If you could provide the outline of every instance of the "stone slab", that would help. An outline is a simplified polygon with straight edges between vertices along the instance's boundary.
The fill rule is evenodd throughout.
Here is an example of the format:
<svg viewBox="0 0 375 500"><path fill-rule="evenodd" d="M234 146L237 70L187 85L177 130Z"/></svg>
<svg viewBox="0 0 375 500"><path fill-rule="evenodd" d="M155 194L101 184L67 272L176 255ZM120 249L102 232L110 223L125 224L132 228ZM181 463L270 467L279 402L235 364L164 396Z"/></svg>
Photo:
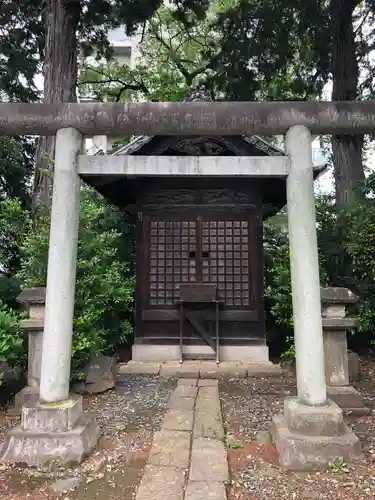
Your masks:
<svg viewBox="0 0 375 500"><path fill-rule="evenodd" d="M174 394L178 395L182 397L191 398L195 398L197 395L198 391L198 387L189 385L178 385L174 392Z"/></svg>
<svg viewBox="0 0 375 500"><path fill-rule="evenodd" d="M218 387L218 379L199 379L198 382L198 387Z"/></svg>
<svg viewBox="0 0 375 500"><path fill-rule="evenodd" d="M325 470L330 462L337 457L342 457L349 463L362 459L362 454L359 440L355 435L347 426L345 432L342 436L329 437L319 436L306 436L299 434L292 433L287 426L284 417L281 415L273 418L273 422L271 426L271 434L279 454L280 465L286 469L298 471L314 471Z"/></svg>
<svg viewBox="0 0 375 500"><path fill-rule="evenodd" d="M52 491L56 493L60 494L72 491L78 487L83 481L83 477L68 477L70 478L65 478L59 479L52 484L51 487Z"/></svg>
<svg viewBox="0 0 375 500"><path fill-rule="evenodd" d="M186 432L167 430L163 429L163 430L155 432L152 445L149 456L148 463L155 466L162 467L171 467L185 469L189 466L190 444L190 433Z"/></svg>
<svg viewBox="0 0 375 500"><path fill-rule="evenodd" d="M178 386L182 386L180 385L187 386L197 386L198 381L199 380L195 378L189 379L191 378L182 378L178 380Z"/></svg>
<svg viewBox="0 0 375 500"><path fill-rule="evenodd" d="M333 387L327 386L328 397L336 403L339 407L345 411L357 409L359 414L368 414L370 410L366 407L361 395L354 387L350 386Z"/></svg>
<svg viewBox="0 0 375 500"><path fill-rule="evenodd" d="M192 410L193 410L195 406L195 398L187 398L175 393L173 393L169 399L167 406L169 410L170 409Z"/></svg>
<svg viewBox="0 0 375 500"><path fill-rule="evenodd" d="M218 388L210 386L206 387L199 387L199 390L197 400L197 404L199 408L203 408L204 406L209 408L214 409L219 412L221 412L219 392Z"/></svg>
<svg viewBox="0 0 375 500"><path fill-rule="evenodd" d="M345 433L346 428L344 423L342 410L332 401L328 400L326 405L320 406L308 406L300 403L297 398L287 398L284 402L284 415L286 424L291 432L311 436L324 436L328 437L335 436L339 436Z"/></svg>
<svg viewBox="0 0 375 500"><path fill-rule="evenodd" d="M161 428L163 429L181 431L192 431L193 427L194 412L191 410L171 409L165 414Z"/></svg>
<svg viewBox="0 0 375 500"><path fill-rule="evenodd" d="M276 365L271 362L259 362L243 363L243 365L247 370L247 375L249 378L266 377L278 377L286 375L286 371L281 368L280 366Z"/></svg>
<svg viewBox="0 0 375 500"><path fill-rule="evenodd" d="M245 378L247 375L247 371L245 367L237 363L233 362L224 362L219 364L213 363L202 363L202 365L199 373L201 378L212 379L220 379L229 377L238 378Z"/></svg>
<svg viewBox="0 0 375 500"><path fill-rule="evenodd" d="M192 481L215 482L223 482L228 481L229 477L227 458L227 454L222 441L206 439L204 438L193 439L191 463L189 479Z"/></svg>
<svg viewBox="0 0 375 500"><path fill-rule="evenodd" d="M95 448L99 437L99 429L93 416L87 413L81 418L78 424L71 430L67 432L48 432L40 433L25 431L19 426L14 428L7 433L5 439L0 455L0 462L8 464L25 464L28 466L42 466L54 464L63 466L82 462L85 457Z"/></svg>
<svg viewBox="0 0 375 500"><path fill-rule="evenodd" d="M201 364L199 363L184 363L182 364L173 362L169 363L168 362L161 365L160 376L176 376L182 378L198 378L200 370Z"/></svg>
<svg viewBox="0 0 375 500"><path fill-rule="evenodd" d="M227 499L225 486L223 482L201 482L189 481L187 487L185 496L185 500L225 500Z"/></svg>
<svg viewBox="0 0 375 500"><path fill-rule="evenodd" d="M136 500L183 500L185 476L185 472L182 470L165 467L156 467L148 464L145 468L143 476L136 495Z"/></svg>
<svg viewBox="0 0 375 500"><path fill-rule="evenodd" d="M217 387L201 387L199 389L198 396L196 402L196 406L201 410L209 410L216 413L221 414L221 409L219 393Z"/></svg>
<svg viewBox="0 0 375 500"><path fill-rule="evenodd" d="M31 398L22 406L21 421L21 426L22 430L36 433L41 432L43 433L48 432L54 433L71 431L81 417L83 412L82 405L82 397L77 395L72 395L68 401L53 405L43 404Z"/></svg>
<svg viewBox="0 0 375 500"><path fill-rule="evenodd" d="M198 408L195 413L195 418L193 434L194 439L199 437L219 440L224 440L224 429L221 415L209 410L198 411Z"/></svg>
<svg viewBox="0 0 375 500"><path fill-rule="evenodd" d="M127 363L119 365L118 370L118 374L122 375L123 374L146 375L155 376L159 375L161 364L159 363L152 363L132 362Z"/></svg>

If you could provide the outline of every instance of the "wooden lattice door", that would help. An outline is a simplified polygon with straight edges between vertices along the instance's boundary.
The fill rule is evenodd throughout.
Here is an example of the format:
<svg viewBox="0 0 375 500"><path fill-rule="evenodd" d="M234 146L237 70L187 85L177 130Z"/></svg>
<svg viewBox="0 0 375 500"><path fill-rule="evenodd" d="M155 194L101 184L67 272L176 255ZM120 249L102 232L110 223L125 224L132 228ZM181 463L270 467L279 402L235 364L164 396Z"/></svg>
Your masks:
<svg viewBox="0 0 375 500"><path fill-rule="evenodd" d="M201 224L202 258L202 282L217 283L220 297L224 300L224 304L228 307L241 308L249 305L249 284L250 280L249 267L249 220L243 220L241 217L236 220L227 220L218 216L217 220L203 220Z"/></svg>
<svg viewBox="0 0 375 500"><path fill-rule="evenodd" d="M179 289L181 283L194 282L212 283L217 284L220 298L224 300L223 306L230 309L247 309L251 300L250 233L250 219L245 216L238 216L227 217L218 215L206 217L197 216L183 221L159 215L148 221L149 247L147 266L149 270L149 307L154 308L169 308L178 302L180 296Z"/></svg>
<svg viewBox="0 0 375 500"><path fill-rule="evenodd" d="M152 307L169 307L178 301L180 296L179 289L181 283L188 282L197 281L197 220L180 221L163 219L159 219L150 221L149 259L149 305Z"/></svg>

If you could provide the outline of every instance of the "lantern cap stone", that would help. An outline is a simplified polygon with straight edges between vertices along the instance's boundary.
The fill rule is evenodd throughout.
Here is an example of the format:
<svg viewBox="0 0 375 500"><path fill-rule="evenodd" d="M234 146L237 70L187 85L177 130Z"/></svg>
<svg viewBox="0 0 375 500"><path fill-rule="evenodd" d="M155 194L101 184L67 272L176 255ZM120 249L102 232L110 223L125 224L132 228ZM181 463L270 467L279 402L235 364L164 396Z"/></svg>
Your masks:
<svg viewBox="0 0 375 500"><path fill-rule="evenodd" d="M359 297L353 293L350 289L343 287L321 287L321 300L322 304L353 304L358 302Z"/></svg>

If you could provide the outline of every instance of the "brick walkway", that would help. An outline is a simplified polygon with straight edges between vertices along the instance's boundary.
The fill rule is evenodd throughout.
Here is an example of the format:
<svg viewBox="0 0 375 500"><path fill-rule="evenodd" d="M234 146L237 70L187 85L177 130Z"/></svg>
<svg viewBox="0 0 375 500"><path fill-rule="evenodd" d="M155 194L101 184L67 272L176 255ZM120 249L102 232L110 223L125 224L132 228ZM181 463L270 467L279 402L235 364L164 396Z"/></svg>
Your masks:
<svg viewBox="0 0 375 500"><path fill-rule="evenodd" d="M226 500L225 482L229 480L227 456L224 444L224 431L219 398L218 381L213 379L188 379L184 378L179 380L177 388L169 399L168 410L165 415L160 431L155 433L147 464L135 500Z"/></svg>

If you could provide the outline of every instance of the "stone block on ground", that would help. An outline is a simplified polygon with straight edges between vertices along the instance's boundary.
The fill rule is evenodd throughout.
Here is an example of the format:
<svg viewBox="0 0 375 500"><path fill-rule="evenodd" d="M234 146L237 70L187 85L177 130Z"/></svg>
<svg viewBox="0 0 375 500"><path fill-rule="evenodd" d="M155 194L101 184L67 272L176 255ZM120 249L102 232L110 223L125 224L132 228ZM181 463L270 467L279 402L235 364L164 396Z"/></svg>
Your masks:
<svg viewBox="0 0 375 500"><path fill-rule="evenodd" d="M249 378L254 377L254 378L259 377L279 377L284 375L287 373L280 366L276 365L271 362L266 361L264 362L252 362L243 364L247 371L247 375Z"/></svg>
<svg viewBox="0 0 375 500"><path fill-rule="evenodd" d="M195 405L195 398L188 398L175 393L173 393L170 398L168 402L167 407L170 409L193 410Z"/></svg>
<svg viewBox="0 0 375 500"><path fill-rule="evenodd" d="M189 466L190 444L190 433L186 432L166 430L163 430L155 432L149 456L148 463L155 466L162 467L172 467L185 469Z"/></svg>
<svg viewBox="0 0 375 500"><path fill-rule="evenodd" d="M196 438L200 437L220 440L224 440L224 428L223 426L218 387L208 386L199 388L198 396L196 402L196 408L193 435Z"/></svg>
<svg viewBox="0 0 375 500"><path fill-rule="evenodd" d="M86 394L97 394L105 392L115 387L117 380L117 362L116 358L102 355L99 355L92 358L85 369L85 375L83 383L77 384L74 390L79 393Z"/></svg>
<svg viewBox="0 0 375 500"><path fill-rule="evenodd" d="M286 424L291 432L311 436L323 436L330 437L342 435L345 431L346 427L344 423L342 410L332 401L328 400L326 405L318 406L308 406L300 403L297 398L287 398L284 403L284 415Z"/></svg>
<svg viewBox="0 0 375 500"><path fill-rule="evenodd" d="M182 386L180 385L187 386L197 386L198 381L199 380L195 378L189 379L191 378L182 378L178 380L178 386Z"/></svg>
<svg viewBox="0 0 375 500"><path fill-rule="evenodd" d="M197 407L200 410L209 410L216 413L221 414L221 409L219 393L217 387L200 387L199 390L196 402Z"/></svg>
<svg viewBox="0 0 375 500"><path fill-rule="evenodd" d="M219 379L232 377L241 378L245 378L247 375L247 371L245 367L237 363L233 362L223 362L218 364L211 362L206 363L202 363L200 371L200 377L207 379Z"/></svg>
<svg viewBox="0 0 375 500"><path fill-rule="evenodd" d="M118 368L118 374L123 375L129 374L132 375L146 375L155 376L159 375L161 363L157 363L137 362L131 361L126 364L121 364Z"/></svg>
<svg viewBox="0 0 375 500"><path fill-rule="evenodd" d="M172 468L164 467L156 467L152 465L146 465L143 476L136 495L136 500L183 500L185 477L184 471Z"/></svg>
<svg viewBox="0 0 375 500"><path fill-rule="evenodd" d="M219 415L215 412L205 411L200 411L196 410L195 418L193 434L194 438L200 438L198 437L220 440L224 440L224 429L221 415Z"/></svg>
<svg viewBox="0 0 375 500"><path fill-rule="evenodd" d="M370 413L370 409L366 407L363 399L361 395L355 388L351 386L347 386L335 387L327 386L328 397L332 400L345 412L349 412L358 416L362 415L366 415Z"/></svg>
<svg viewBox="0 0 375 500"><path fill-rule="evenodd" d="M29 466L42 466L54 464L61 466L82 462L85 457L90 454L96 445L99 437L99 429L94 418L91 414L85 413L80 419L73 429L66 432L32 432L23 430L20 426L14 428L6 434L5 439L0 455L0 462L8 464L25 464Z"/></svg>
<svg viewBox="0 0 375 500"><path fill-rule="evenodd" d="M202 438L197 438L193 440L191 463L189 479L190 481L215 482L223 482L228 481L229 477L226 451L224 447L224 443L221 441Z"/></svg>
<svg viewBox="0 0 375 500"><path fill-rule="evenodd" d="M70 478L65 478L59 479L52 484L51 487L52 491L58 494L66 493L73 490L79 486L83 481L83 477L68 477Z"/></svg>
<svg viewBox="0 0 375 500"><path fill-rule="evenodd" d="M218 387L218 379L203 379L203 378L198 380L198 387Z"/></svg>
<svg viewBox="0 0 375 500"><path fill-rule="evenodd" d="M184 378L198 378L201 365L201 363L184 363L182 364L174 362L168 362L161 365L160 376L170 376Z"/></svg>
<svg viewBox="0 0 375 500"><path fill-rule="evenodd" d="M198 391L198 387L189 385L178 385L174 392L174 394L176 394L182 397L191 398L195 398L197 395Z"/></svg>
<svg viewBox="0 0 375 500"><path fill-rule="evenodd" d="M273 422L271 426L272 437L279 454L280 465L290 470L301 471L325 470L330 462L337 457L341 457L349 463L362 458L361 446L359 440L351 430L346 427L344 433L340 436L329 437L319 436L308 436L291 432L288 427L283 416L281 415L273 418Z"/></svg>
<svg viewBox="0 0 375 500"><path fill-rule="evenodd" d="M223 482L201 482L189 481L187 487L185 496L185 500L226 500L226 491L225 486Z"/></svg>
<svg viewBox="0 0 375 500"><path fill-rule="evenodd" d="M173 409L175 410L168 410L165 415L163 421L161 428L163 429L181 431L192 431L193 427L193 419L194 415L192 410Z"/></svg>

